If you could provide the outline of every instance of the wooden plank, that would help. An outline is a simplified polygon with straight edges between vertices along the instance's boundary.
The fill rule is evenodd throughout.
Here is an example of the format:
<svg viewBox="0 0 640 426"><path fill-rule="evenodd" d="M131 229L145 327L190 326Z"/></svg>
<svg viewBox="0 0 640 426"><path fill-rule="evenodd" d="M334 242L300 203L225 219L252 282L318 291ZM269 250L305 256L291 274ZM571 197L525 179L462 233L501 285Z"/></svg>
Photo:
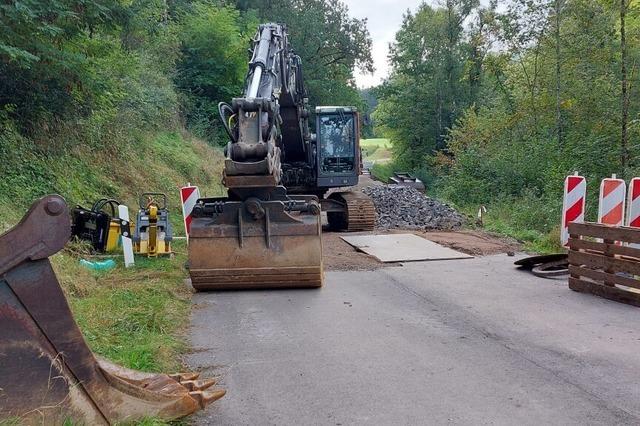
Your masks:
<svg viewBox="0 0 640 426"><path fill-rule="evenodd" d="M606 270L612 268L617 272L626 272L635 275L640 275L640 262L634 260L618 259L591 253L579 252L570 249L568 259L570 264L577 266L585 265L587 266Z"/></svg>
<svg viewBox="0 0 640 426"><path fill-rule="evenodd" d="M640 280L613 274L609 274L603 271L596 270L570 265L569 270L571 276L576 278L582 276L598 281L604 282L608 280L612 281L616 284L640 289Z"/></svg>
<svg viewBox="0 0 640 426"><path fill-rule="evenodd" d="M640 307L640 294L624 290L617 287L610 287L592 282L569 277L569 288L574 291L593 294L607 299Z"/></svg>
<svg viewBox="0 0 640 426"><path fill-rule="evenodd" d="M615 227L588 222L586 223L569 223L569 233L575 235L580 235L626 242L633 243L640 243L640 229L628 227Z"/></svg>
<svg viewBox="0 0 640 426"><path fill-rule="evenodd" d="M640 249L626 246L622 246L614 244L609 244L602 242L592 241L573 238L569 238L569 245L572 250L584 250L603 253L603 254L608 253L614 255L621 255L636 258L640 258Z"/></svg>

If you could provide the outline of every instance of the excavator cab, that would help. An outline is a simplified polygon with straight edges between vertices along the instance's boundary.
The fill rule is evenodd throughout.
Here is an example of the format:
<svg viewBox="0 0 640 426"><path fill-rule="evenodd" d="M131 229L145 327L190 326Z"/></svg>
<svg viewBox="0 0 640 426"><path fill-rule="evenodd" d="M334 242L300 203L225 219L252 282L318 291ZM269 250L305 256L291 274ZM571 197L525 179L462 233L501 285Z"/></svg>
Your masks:
<svg viewBox="0 0 640 426"><path fill-rule="evenodd" d="M317 187L326 188L357 185L360 172L359 123L357 111L351 107L316 107L317 161L318 166L317 175Z"/></svg>

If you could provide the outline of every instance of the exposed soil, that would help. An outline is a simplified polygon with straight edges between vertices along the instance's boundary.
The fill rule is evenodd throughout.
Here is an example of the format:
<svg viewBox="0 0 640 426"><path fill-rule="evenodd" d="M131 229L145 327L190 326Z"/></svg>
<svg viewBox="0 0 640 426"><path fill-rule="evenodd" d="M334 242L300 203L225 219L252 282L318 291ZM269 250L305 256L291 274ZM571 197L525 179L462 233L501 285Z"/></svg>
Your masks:
<svg viewBox="0 0 640 426"><path fill-rule="evenodd" d="M483 256L503 253L511 254L520 249L520 245L515 241L496 236L480 231L472 231L468 230L447 232L440 231L436 232L423 232L411 230L378 230L374 232L352 233L347 235L359 235L393 233L412 233L447 247L476 256ZM399 266L399 263L383 263L371 256L357 250L340 238L345 233L325 232L323 234L323 254L324 266L326 270L371 270L384 267Z"/></svg>
<svg viewBox="0 0 640 426"><path fill-rule="evenodd" d="M462 230L453 232L414 232L414 233L434 242L461 252L476 256L484 256L504 253L512 255L515 252L521 250L521 244L515 240L491 234L482 231Z"/></svg>
<svg viewBox="0 0 640 426"><path fill-rule="evenodd" d="M517 241L478 230L438 231L431 231L396 229L376 229L376 231L345 234L323 230L323 254L324 266L326 270L371 270L386 267L399 266L399 263L383 263L371 256L356 249L341 239L340 235L358 235L396 233L412 233L452 249L475 256L485 256L503 253L511 255L515 252L521 250L521 246ZM368 175L361 175L357 186L350 188L340 188L335 190L360 190L364 187L371 186L383 186L384 184L373 179ZM322 222L326 224L326 218L323 218Z"/></svg>
<svg viewBox="0 0 640 426"><path fill-rule="evenodd" d="M384 264L373 257L363 252L359 251L341 239L340 236L347 234L332 232L328 232L324 231L322 235L323 243L323 260L325 270L372 270L388 266L398 266L395 264ZM355 235L367 234L365 233L355 233ZM353 232L348 235L354 235Z"/></svg>

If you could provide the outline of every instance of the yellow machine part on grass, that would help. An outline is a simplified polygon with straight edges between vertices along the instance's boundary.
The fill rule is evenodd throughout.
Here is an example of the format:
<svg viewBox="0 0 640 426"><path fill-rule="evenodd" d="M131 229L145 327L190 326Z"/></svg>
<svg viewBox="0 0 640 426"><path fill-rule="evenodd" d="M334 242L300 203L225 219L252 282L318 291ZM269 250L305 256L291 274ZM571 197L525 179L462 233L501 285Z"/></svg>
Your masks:
<svg viewBox="0 0 640 426"><path fill-rule="evenodd" d="M120 244L121 229L120 218L113 218L110 222L107 240L106 247L106 252L113 252L120 249L121 243Z"/></svg>
<svg viewBox="0 0 640 426"><path fill-rule="evenodd" d="M145 193L141 198L141 207L137 215L133 240L134 244L134 253L154 257L161 255L171 255L172 228L169 220L168 211L166 207L166 197L164 194L152 193ZM159 197L163 198L162 205L155 199ZM144 202L145 197L149 200Z"/></svg>

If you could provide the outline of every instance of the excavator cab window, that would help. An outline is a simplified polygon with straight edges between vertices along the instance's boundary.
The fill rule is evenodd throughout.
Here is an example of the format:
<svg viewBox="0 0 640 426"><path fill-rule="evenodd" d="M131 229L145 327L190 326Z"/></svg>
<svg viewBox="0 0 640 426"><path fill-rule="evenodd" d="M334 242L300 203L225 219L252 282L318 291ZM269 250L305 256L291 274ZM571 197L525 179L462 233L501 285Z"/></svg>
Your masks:
<svg viewBox="0 0 640 426"><path fill-rule="evenodd" d="M336 112L320 114L318 118L319 151L320 175L345 174L352 173L355 169L355 163L356 155L355 148L356 130L355 115L350 112L346 112L339 110Z"/></svg>

